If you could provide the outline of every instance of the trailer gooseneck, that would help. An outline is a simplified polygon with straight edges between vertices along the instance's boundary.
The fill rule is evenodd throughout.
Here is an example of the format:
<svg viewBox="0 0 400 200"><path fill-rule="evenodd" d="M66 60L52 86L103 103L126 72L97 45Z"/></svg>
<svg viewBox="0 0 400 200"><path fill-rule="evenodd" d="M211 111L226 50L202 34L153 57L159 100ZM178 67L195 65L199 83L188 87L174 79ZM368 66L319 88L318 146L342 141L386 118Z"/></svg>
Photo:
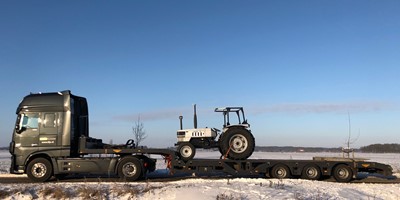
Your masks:
<svg viewBox="0 0 400 200"><path fill-rule="evenodd" d="M146 155L160 155L166 158L168 167L172 173L177 172L196 172L209 173L220 172L235 176L256 176L265 175L276 178L287 178L293 176L301 177L306 179L317 180L324 176L332 176L339 182L349 182L360 172L377 173L387 176L392 175L392 168L388 165L375 162L370 162L360 159L338 158L315 158L311 160L248 159L254 148L254 140L244 116L242 108L238 107L228 107L216 110L218 112L223 112L226 117L230 111L237 112L239 117L243 115L243 121L233 126L225 121L222 143L212 131L217 131L216 129L210 130L210 138L192 137L196 140L180 140L179 145L187 150L175 151L167 149L145 148L135 147L133 140L128 140L125 145L111 145L103 143L100 139L89 137L88 116L88 106L85 98L73 95L70 91L52 93L30 94L23 98L16 111L17 118L9 150L12 156L10 172L14 174L27 174L30 179L37 182L43 182L48 180L53 176L60 178L72 173L82 173L115 174L128 181L134 181L145 177L146 173L154 171L156 160ZM196 159L183 144L192 145L198 148L207 148L212 142L211 148L216 147L229 159ZM196 128L183 130L178 130L178 141L179 139L179 131L194 133L200 130ZM92 154L103 155L99 157L89 156ZM205 139L211 143L204 142Z"/></svg>

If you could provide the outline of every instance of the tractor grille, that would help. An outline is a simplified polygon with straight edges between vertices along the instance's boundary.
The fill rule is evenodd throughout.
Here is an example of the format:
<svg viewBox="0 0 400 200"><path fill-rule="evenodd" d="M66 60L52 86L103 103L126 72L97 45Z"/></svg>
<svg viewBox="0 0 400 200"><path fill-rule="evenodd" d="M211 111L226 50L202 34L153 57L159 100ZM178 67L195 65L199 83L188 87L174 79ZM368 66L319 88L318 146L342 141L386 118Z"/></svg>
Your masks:
<svg viewBox="0 0 400 200"><path fill-rule="evenodd" d="M185 135L185 131L178 131L177 134L178 138L180 135L180 137L184 137Z"/></svg>

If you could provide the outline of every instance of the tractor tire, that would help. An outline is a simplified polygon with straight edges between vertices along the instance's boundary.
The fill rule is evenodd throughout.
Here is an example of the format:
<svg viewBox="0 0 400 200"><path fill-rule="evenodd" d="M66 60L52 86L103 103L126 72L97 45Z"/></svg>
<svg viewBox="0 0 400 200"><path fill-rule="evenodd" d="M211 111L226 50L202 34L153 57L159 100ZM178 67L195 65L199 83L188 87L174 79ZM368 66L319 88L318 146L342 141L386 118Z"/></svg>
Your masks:
<svg viewBox="0 0 400 200"><path fill-rule="evenodd" d="M246 159L251 156L254 150L255 144L255 140L253 136L250 131L244 128L238 127L231 127L220 136L221 137L220 144L220 148L223 155L230 159L235 160L242 160Z"/></svg>
<svg viewBox="0 0 400 200"><path fill-rule="evenodd" d="M186 142L185 143L181 143L178 147L178 150L180 158L184 161L187 161L193 159L194 155L195 157L196 150L194 146L190 143Z"/></svg>
<svg viewBox="0 0 400 200"><path fill-rule="evenodd" d="M221 144L220 146L221 142L222 138L221 140L222 136L221 134L218 140L218 145L219 143L218 148L218 149L222 157L224 153L223 152L221 148Z"/></svg>

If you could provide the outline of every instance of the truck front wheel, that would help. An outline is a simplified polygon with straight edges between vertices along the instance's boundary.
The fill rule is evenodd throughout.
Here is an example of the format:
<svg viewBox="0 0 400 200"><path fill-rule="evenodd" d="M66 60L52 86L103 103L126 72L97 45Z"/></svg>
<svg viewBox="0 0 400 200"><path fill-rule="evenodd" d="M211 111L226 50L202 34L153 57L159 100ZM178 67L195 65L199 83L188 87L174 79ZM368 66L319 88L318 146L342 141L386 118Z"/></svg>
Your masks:
<svg viewBox="0 0 400 200"><path fill-rule="evenodd" d="M34 159L30 162L29 163L27 167L27 174L30 179L35 182L44 182L48 180L49 180L53 173L53 169L51 164L50 161L44 158L38 158Z"/></svg>
<svg viewBox="0 0 400 200"><path fill-rule="evenodd" d="M142 170L143 172L141 161L138 159L134 157L126 157L121 159L118 165L118 176L123 179L127 181L134 181L142 177Z"/></svg>

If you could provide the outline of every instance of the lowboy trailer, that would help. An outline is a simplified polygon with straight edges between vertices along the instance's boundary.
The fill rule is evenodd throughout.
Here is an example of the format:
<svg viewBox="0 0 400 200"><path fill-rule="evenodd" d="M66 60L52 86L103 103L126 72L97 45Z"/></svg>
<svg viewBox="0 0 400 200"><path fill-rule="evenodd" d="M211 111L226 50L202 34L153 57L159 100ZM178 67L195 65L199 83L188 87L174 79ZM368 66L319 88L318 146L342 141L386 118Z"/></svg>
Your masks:
<svg viewBox="0 0 400 200"><path fill-rule="evenodd" d="M103 143L101 139L89 137L87 100L83 97L72 95L70 91L61 92L33 94L27 95L21 102L16 111L17 119L9 149L12 156L10 172L14 174L27 174L30 179L37 182L43 182L48 180L53 176L61 178L69 174L86 173L117 175L122 179L129 181L133 181L144 178L148 172L156 171L156 160L149 156L154 155L160 155L164 157L171 174L178 172L200 173L204 174L219 173L240 177L255 176L255 177L266 176L276 178L300 177L312 180L318 180L323 177L333 177L339 182L349 182L361 172L372 173L378 173L384 176L392 176L392 166L375 162L369 162L363 159L316 157L311 160L256 159L237 160L233 159L182 159L180 152L168 149L144 148L135 146L132 138L123 145L112 145Z"/></svg>

